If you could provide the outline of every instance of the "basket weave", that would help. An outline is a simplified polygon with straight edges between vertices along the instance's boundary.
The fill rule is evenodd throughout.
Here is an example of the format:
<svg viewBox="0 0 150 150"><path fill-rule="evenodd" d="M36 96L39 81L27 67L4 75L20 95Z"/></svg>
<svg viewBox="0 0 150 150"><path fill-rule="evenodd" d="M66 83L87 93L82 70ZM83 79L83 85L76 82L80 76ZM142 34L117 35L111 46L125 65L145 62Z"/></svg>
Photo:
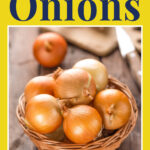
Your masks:
<svg viewBox="0 0 150 150"><path fill-rule="evenodd" d="M109 81L108 88L113 88L121 90L123 93L127 95L131 103L132 109L131 116L127 124L121 128L116 131L113 135L103 138L98 138L98 139L87 144L77 144L61 142L49 140L47 136L40 134L30 129L26 126L24 118L25 114L25 99L23 94L19 99L19 103L16 111L17 117L25 133L29 136L32 141L37 147L40 150L71 150L75 149L77 150L81 149L88 150L113 150L117 149L120 145L133 129L136 123L137 118L138 114L138 111L135 99L134 98L128 87L119 81L112 77L109 77Z"/></svg>

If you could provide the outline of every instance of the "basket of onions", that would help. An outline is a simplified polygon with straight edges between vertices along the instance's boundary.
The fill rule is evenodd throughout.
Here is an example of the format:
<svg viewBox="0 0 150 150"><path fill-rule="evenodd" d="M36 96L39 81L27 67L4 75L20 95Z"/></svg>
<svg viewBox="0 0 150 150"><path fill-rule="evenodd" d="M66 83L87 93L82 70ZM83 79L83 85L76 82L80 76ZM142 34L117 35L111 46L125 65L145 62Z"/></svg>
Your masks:
<svg viewBox="0 0 150 150"><path fill-rule="evenodd" d="M36 77L30 80L25 87L24 94L21 95L16 111L18 120L24 131L30 138L39 150L54 150L58 149L67 150L77 149L94 150L116 150L133 129L136 123L138 112L136 102L128 87L116 79L110 76L108 76L107 71L104 65L98 61L93 59L86 59L78 62L70 69L66 70L58 69L53 73L49 75Z"/></svg>

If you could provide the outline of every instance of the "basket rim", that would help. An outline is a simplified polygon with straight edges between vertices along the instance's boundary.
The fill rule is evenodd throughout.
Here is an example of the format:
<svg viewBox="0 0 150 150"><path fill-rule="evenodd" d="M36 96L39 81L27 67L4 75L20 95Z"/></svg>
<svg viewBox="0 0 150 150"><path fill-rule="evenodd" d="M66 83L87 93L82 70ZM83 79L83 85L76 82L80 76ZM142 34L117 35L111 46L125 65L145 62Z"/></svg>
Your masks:
<svg viewBox="0 0 150 150"><path fill-rule="evenodd" d="M38 141L43 143L44 144L48 144L52 146L67 147L86 148L94 145L92 144L95 144L96 145L100 143L104 143L103 144L102 146L107 147L111 146L113 144L118 143L120 146L120 144L130 133L133 129L136 123L138 116L138 108L135 100L131 92L127 86L126 85L115 78L111 76L109 76L109 84L115 85L117 87L118 85L118 88L115 88L121 90L123 93L127 95L130 101L131 107L132 109L130 118L128 122L122 127L116 131L113 135L100 139L98 139L94 141L92 141L86 144L81 144L67 143L58 141L50 140L47 136L36 132L26 126L24 118L21 114L25 114L25 107L22 106L25 106L25 102L23 102L24 96L24 92L19 98L19 102L16 109L16 113L18 120L24 131L30 138L33 142L34 142ZM121 132L121 137L115 135L120 134ZM110 142L112 141L117 141L115 142ZM119 85L116 84L120 83L119 84ZM125 132L126 131L128 132ZM96 146L95 147L96 149Z"/></svg>

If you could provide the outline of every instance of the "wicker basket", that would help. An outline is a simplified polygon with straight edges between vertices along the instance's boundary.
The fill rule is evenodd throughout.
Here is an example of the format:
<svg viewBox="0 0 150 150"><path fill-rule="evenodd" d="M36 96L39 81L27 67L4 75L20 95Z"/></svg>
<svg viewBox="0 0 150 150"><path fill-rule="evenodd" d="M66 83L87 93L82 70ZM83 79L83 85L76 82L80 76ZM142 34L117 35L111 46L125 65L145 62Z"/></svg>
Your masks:
<svg viewBox="0 0 150 150"><path fill-rule="evenodd" d="M116 131L113 135L103 138L98 138L94 141L91 142L87 144L77 144L62 142L55 141L49 140L47 136L40 134L30 129L26 126L24 118L25 114L25 102L24 95L22 95L19 99L19 105L18 103L16 114L17 112L17 117L25 133L29 136L32 141L37 147L40 150L71 150L76 149L76 150L80 149L89 150L113 150L117 149L120 145L133 129L136 123L137 118L138 114L138 111L135 99L134 98L128 87L119 81L112 77L109 77L109 81L108 88L113 88L121 90L121 91L127 95L131 103L132 107L132 111L131 116L127 124L121 128Z"/></svg>

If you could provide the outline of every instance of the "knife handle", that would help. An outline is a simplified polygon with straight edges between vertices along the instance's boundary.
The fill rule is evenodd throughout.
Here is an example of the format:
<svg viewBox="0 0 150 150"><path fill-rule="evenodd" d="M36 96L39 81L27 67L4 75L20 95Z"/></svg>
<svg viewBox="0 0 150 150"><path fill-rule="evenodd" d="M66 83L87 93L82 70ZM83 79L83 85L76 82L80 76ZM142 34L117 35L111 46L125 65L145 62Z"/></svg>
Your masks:
<svg viewBox="0 0 150 150"><path fill-rule="evenodd" d="M133 52L128 53L126 56L128 62L131 70L131 72L137 83L140 88L141 88L141 62L140 57L136 51L131 51Z"/></svg>

